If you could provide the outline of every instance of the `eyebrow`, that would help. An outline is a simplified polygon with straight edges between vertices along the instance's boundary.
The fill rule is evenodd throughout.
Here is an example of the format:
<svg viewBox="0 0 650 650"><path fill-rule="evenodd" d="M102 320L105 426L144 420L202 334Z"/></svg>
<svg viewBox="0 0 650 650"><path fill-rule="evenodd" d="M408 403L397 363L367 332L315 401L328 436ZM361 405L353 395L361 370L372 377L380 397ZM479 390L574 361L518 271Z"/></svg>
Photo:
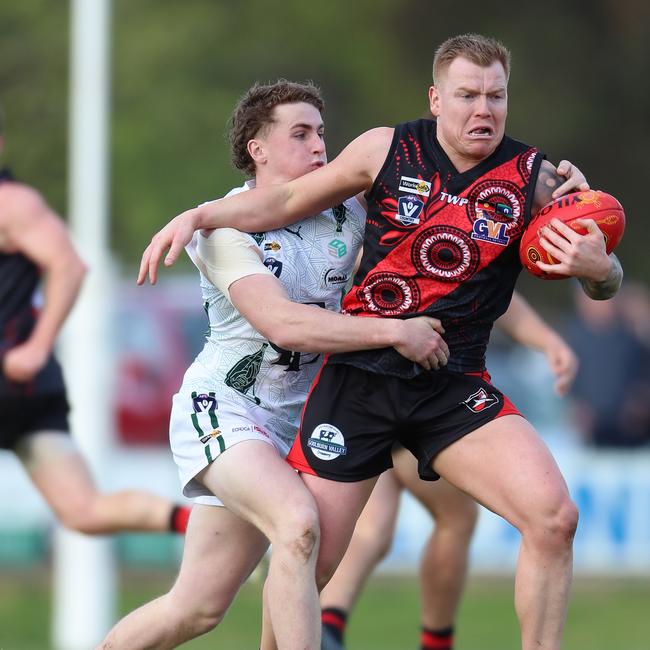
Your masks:
<svg viewBox="0 0 650 650"><path fill-rule="evenodd" d="M461 86L456 89L457 92L478 93L477 88L470 88ZM501 92L505 92L507 87L503 86L488 91L486 94L491 94Z"/></svg>
<svg viewBox="0 0 650 650"><path fill-rule="evenodd" d="M322 122L316 127L315 127L311 124L305 123L297 123L292 125L290 129L301 128L306 129L310 129L314 128L317 130L324 128L324 123Z"/></svg>

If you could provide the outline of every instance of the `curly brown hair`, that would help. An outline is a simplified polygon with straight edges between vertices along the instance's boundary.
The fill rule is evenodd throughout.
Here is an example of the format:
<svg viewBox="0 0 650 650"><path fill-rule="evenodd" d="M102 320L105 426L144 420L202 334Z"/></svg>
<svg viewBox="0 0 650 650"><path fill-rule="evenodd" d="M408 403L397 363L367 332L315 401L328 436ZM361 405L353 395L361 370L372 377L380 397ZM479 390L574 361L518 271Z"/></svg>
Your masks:
<svg viewBox="0 0 650 650"><path fill-rule="evenodd" d="M502 43L495 39L472 33L452 37L443 42L436 50L433 62L433 76L434 84L439 83L442 74L456 58L463 57L475 64L485 68L498 60L503 66L507 80L510 70L510 52Z"/></svg>
<svg viewBox="0 0 650 650"><path fill-rule="evenodd" d="M255 175L255 165L247 150L248 142L259 134L264 132L275 121L273 111L275 107L282 104L303 102L311 104L322 113L324 109L324 103L320 89L311 82L301 83L291 82L285 79L279 79L276 83L264 85L256 83L239 99L230 120L228 138L231 150L231 159L234 166L239 170L251 176Z"/></svg>

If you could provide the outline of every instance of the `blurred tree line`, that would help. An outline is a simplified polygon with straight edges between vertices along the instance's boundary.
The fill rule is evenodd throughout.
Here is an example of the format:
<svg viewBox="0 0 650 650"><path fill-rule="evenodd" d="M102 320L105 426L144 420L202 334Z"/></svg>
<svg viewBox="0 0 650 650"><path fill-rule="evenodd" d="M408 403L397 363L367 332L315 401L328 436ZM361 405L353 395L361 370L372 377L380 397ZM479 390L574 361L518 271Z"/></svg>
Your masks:
<svg viewBox="0 0 650 650"><path fill-rule="evenodd" d="M323 89L327 103L325 114L330 158L355 136L372 126L389 125L426 114L432 55L437 44L452 34L475 31L499 37L513 52L508 133L540 147L554 163L565 157L579 164L595 188L603 188L620 198L628 215L627 234L619 250L628 277L650 279L650 258L645 251L645 189L648 172L650 93L650 6L640 0L595 0L591 2L499 3L408 0L328 0L323 2L254 0L113 0L111 180L112 248L118 259L132 269L153 231L183 209L223 193L242 179L230 165L225 135L229 114L238 96L255 81L312 79ZM0 3L0 102L4 108L6 127L5 161L19 177L39 187L59 212L65 216L69 3L38 0ZM526 280L532 291L557 298L557 284Z"/></svg>

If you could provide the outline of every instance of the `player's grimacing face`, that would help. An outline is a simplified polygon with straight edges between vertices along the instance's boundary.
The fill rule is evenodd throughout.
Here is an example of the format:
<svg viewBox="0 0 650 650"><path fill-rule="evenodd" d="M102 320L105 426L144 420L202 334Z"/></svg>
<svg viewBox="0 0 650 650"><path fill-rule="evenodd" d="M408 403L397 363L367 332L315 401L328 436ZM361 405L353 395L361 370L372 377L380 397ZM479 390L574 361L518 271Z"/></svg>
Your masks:
<svg viewBox="0 0 650 650"><path fill-rule="evenodd" d="M437 118L437 138L453 162L462 166L471 166L489 156L496 148L504 136L507 111L507 77L502 64L497 61L486 67L482 67L463 57L457 57L442 74L436 86L431 87L429 92L431 113Z"/></svg>
<svg viewBox="0 0 650 650"><path fill-rule="evenodd" d="M275 179L287 181L294 179L322 166L326 163L326 151L324 139L324 125L320 112L311 104L301 102L280 105L274 108L274 123L261 139L266 155L266 172Z"/></svg>

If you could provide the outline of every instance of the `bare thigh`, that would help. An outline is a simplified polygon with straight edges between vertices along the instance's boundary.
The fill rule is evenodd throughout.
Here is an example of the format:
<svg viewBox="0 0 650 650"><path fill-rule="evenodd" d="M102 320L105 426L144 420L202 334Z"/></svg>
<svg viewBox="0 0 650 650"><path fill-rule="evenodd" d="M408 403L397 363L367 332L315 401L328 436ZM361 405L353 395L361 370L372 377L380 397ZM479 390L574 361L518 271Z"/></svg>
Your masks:
<svg viewBox="0 0 650 650"><path fill-rule="evenodd" d="M417 460L408 450L401 450L393 454L394 471L397 479L402 487L408 490L431 514L438 523L442 520L453 519L459 522L466 520L473 523L477 515L477 504L471 497L442 478L436 481L423 481L418 474Z"/></svg>
<svg viewBox="0 0 650 650"><path fill-rule="evenodd" d="M321 529L321 542L316 572L318 585L321 589L330 579L345 553L360 514L369 498L378 477L358 482L338 482L303 473L302 478L317 503Z"/></svg>
<svg viewBox="0 0 650 650"><path fill-rule="evenodd" d="M242 442L229 449L196 477L219 498L229 510L241 518L251 523L272 539L273 534L279 532L279 526L294 516L309 510L313 511L315 520L316 506L312 497L299 476L278 453L274 447L264 442L251 440Z"/></svg>
<svg viewBox="0 0 650 650"><path fill-rule="evenodd" d="M192 510L186 535L182 562L177 580L172 590L174 600L183 608L193 602L193 609L206 609L221 613L230 605L240 587L257 565L268 547L268 540L256 527L233 514L224 507L195 505Z"/></svg>
<svg viewBox="0 0 650 650"><path fill-rule="evenodd" d="M435 471L488 508L505 518L520 530L536 517L550 515L568 500L568 489L553 456L532 426L520 416L508 415L492 421L455 442L438 454L433 464Z"/></svg>
<svg viewBox="0 0 650 650"><path fill-rule="evenodd" d="M66 513L84 509L98 492L87 463L68 434L63 432L45 431L32 434L20 442L16 451L33 483L59 518L66 519Z"/></svg>

